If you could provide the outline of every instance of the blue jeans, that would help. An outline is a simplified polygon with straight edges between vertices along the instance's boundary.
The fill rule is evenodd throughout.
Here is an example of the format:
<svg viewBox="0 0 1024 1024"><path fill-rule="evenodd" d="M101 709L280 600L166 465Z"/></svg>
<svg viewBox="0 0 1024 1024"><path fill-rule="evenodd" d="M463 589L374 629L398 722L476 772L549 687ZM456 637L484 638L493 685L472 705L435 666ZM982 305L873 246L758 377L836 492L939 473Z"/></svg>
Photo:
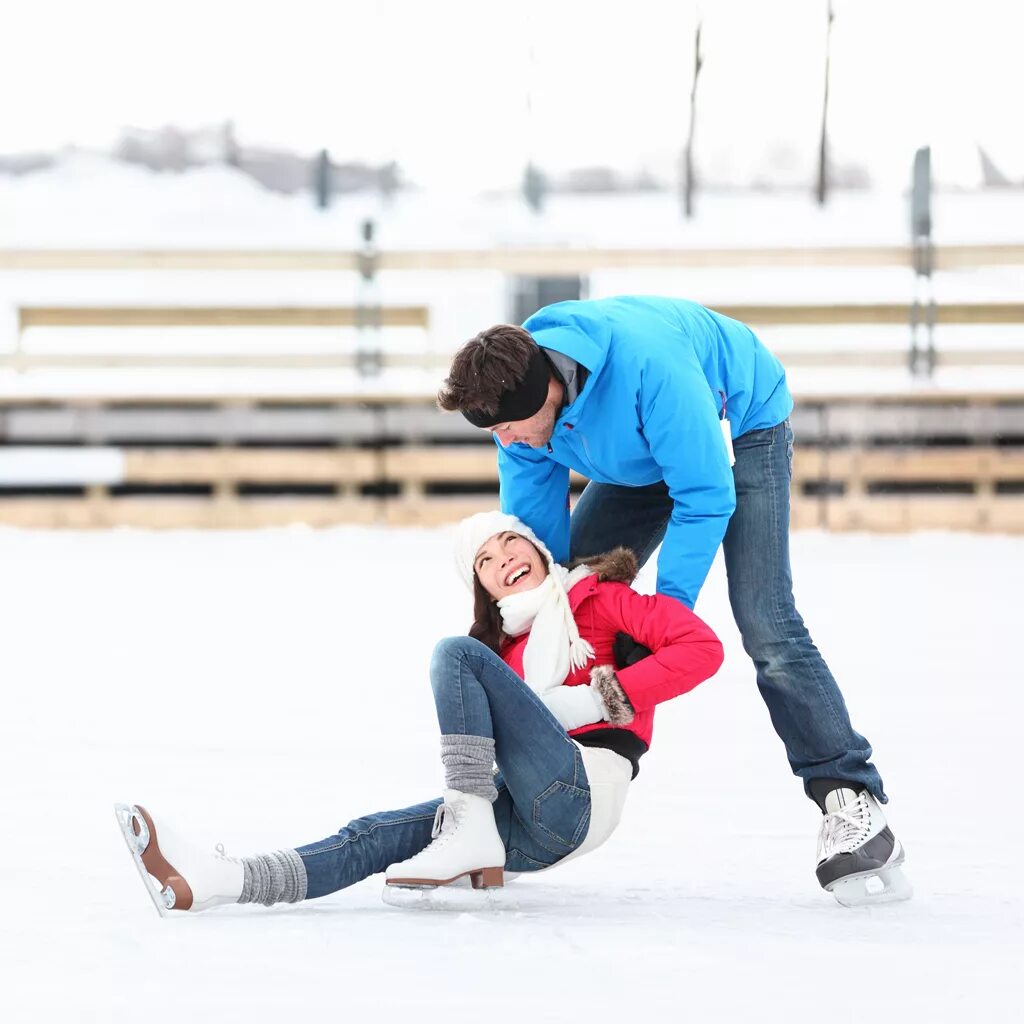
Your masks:
<svg viewBox="0 0 1024 1024"><path fill-rule="evenodd" d="M590 824L590 791L579 748L535 694L495 653L469 636L440 640L434 651L430 672L441 735L461 734L494 738L498 775L494 778L498 793L494 806L495 820L506 851L505 869L516 872L536 871L557 862L583 842ZM379 812L354 820L326 839L297 848L307 871L307 899L337 891L418 853L431 842L431 833L439 798L402 809Z"/></svg>
<svg viewBox="0 0 1024 1024"><path fill-rule="evenodd" d="M723 541L730 602L746 651L755 664L757 684L776 730L785 745L792 771L803 780L808 797L812 778L835 778L861 782L882 802L886 802L880 775L869 761L871 746L852 727L840 689L812 640L794 603L789 551L790 482L792 473L793 435L788 421L771 428L751 431L734 440L736 505ZM642 566L664 537L673 505L665 483L629 488L593 482L587 485L571 516L571 557L600 553L620 545L632 548Z"/></svg>

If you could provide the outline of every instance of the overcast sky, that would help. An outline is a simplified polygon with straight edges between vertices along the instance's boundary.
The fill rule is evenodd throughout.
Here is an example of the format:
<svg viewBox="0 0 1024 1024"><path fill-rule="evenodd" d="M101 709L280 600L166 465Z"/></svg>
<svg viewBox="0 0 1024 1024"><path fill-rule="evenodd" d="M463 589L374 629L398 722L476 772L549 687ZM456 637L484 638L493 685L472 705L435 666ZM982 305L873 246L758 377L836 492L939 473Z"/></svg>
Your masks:
<svg viewBox="0 0 1024 1024"><path fill-rule="evenodd" d="M0 152L110 143L121 126L200 125L233 119L241 142L330 150L336 159L397 160L413 180L474 188L517 182L528 156L549 170L599 163L671 173L686 134L696 3L680 0L377 0L245 0L7 0L0 54ZM971 181L978 142L1013 176L1024 180L1024 134L1020 130L1024 75L1020 5L1003 0L835 0L831 124L836 155L865 164L878 184L904 184L916 145L932 143L937 172L947 180ZM826 0L704 0L705 64L700 81L697 133L699 159L708 172L741 176L769 163L803 172L813 166L821 103Z"/></svg>

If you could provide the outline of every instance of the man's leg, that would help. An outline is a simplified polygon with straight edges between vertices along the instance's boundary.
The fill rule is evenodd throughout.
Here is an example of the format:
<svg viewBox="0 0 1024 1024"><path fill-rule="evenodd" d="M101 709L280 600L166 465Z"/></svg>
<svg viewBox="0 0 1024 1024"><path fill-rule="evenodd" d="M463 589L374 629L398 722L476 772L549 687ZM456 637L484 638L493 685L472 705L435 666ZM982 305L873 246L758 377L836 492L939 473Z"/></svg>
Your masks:
<svg viewBox="0 0 1024 1024"><path fill-rule="evenodd" d="M664 538L673 503L663 482L641 487L625 487L595 482L589 482L572 511L570 522L570 558L577 558L601 554L621 545L634 551L638 565L642 567Z"/></svg>
<svg viewBox="0 0 1024 1024"><path fill-rule="evenodd" d="M755 664L758 687L768 707L774 727L785 745L793 772L803 779L808 797L813 779L847 780L865 786L881 803L886 801L879 773L868 760L872 750L866 739L853 730L840 689L811 638L794 603L789 552L789 525L792 436L788 421L773 428L749 432L734 441L736 460L734 469L737 503L723 542L731 605L746 649Z"/></svg>

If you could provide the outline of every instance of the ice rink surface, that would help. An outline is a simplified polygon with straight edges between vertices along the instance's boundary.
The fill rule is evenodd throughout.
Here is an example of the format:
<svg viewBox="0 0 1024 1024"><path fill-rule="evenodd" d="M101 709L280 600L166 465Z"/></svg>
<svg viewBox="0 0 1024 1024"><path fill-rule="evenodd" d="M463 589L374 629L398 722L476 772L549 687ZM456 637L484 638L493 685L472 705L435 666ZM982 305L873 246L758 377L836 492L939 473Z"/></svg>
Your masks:
<svg viewBox="0 0 1024 1024"><path fill-rule="evenodd" d="M492 910L458 913L408 912L381 905L379 877L318 901L278 908L235 907L159 920L132 866L111 811L114 800L139 802L235 855L311 842L364 812L416 802L439 792L436 726L426 671L432 644L468 625L468 599L450 566L448 530L295 529L246 533L42 532L0 530L3 712L0 733L5 818L0 863L6 905L0 920L0 1015L6 1021L200 1022L309 1020L654 1021L992 1021L1016 1019L1021 1002L1022 899L1018 864L1024 839L1019 790L1024 671L1018 653L1024 540L947 534L892 536L797 534L792 549L798 604L843 688L856 726L870 738L891 799L886 813L906 846L912 903L845 911L816 886L813 870L818 813L790 774L729 615L722 565L716 564L697 609L726 643L726 665L717 677L662 709L620 830L604 848L561 869L510 883Z"/></svg>

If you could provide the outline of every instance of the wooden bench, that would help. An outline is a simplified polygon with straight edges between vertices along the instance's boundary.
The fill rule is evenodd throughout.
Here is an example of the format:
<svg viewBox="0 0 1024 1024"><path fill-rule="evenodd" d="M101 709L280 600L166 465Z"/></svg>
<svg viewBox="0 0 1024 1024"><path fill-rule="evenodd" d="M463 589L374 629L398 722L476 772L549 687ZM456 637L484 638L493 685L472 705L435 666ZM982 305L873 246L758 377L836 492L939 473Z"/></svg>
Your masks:
<svg viewBox="0 0 1024 1024"><path fill-rule="evenodd" d="M308 353L298 352L251 353L97 352L26 352L21 337L28 328L212 328L321 327L354 328L362 326L429 328L429 310L422 306L390 306L375 310L349 306L327 307L26 306L19 308L16 351L0 355L0 366L20 370L126 368L267 369L325 370L357 368L361 357L353 352ZM912 308L906 303L828 304L729 304L714 307L717 311L758 328L786 326L909 326ZM773 346L785 364L794 367L894 367L907 365L906 345L884 349L851 347L787 348L783 339ZM935 306L938 325L983 326L1020 324L1024 333L1024 303L948 303ZM936 366L1024 365L1024 345L1015 349L978 346L952 349L938 346ZM450 361L451 352L385 352L378 357L382 369L422 369L442 377Z"/></svg>
<svg viewBox="0 0 1024 1024"><path fill-rule="evenodd" d="M35 352L24 349L23 333L30 328L73 329L96 328L122 329L129 328L411 328L426 330L429 325L429 310L424 306L265 306L23 306L18 308L15 351L0 355L0 366L17 370L124 368L290 369L350 369L359 365L360 355L354 352L305 353L301 352L246 353L106 352ZM398 365L422 367L423 357L412 353L387 357Z"/></svg>

